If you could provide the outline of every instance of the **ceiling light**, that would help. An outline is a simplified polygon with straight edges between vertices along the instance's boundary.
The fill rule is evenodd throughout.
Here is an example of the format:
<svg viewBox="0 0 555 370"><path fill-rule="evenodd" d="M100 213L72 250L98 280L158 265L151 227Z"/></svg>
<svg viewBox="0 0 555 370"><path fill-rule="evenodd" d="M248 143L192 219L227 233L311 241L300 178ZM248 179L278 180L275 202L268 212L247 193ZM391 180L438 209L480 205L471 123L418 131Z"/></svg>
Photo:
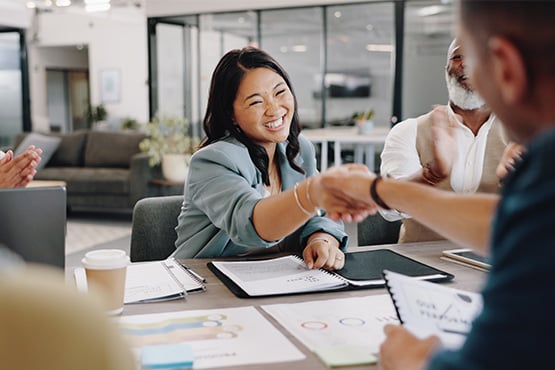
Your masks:
<svg viewBox="0 0 555 370"><path fill-rule="evenodd" d="M389 44L369 44L366 46L366 50L372 52L392 52L393 50L393 45Z"/></svg>
<svg viewBox="0 0 555 370"><path fill-rule="evenodd" d="M101 3L97 4L87 4L85 7L86 12L98 12L107 11L111 8L110 3Z"/></svg>
<svg viewBox="0 0 555 370"><path fill-rule="evenodd" d="M67 7L71 5L71 1L69 0L56 0L55 4L59 7Z"/></svg>
<svg viewBox="0 0 555 370"><path fill-rule="evenodd" d="M445 7L444 6L436 5L432 5L434 6L429 6L420 8L417 12L418 15L423 17L428 16L436 15L441 13L445 11Z"/></svg>
<svg viewBox="0 0 555 370"><path fill-rule="evenodd" d="M336 11L335 10L334 15L336 18L340 18L342 15L341 11Z"/></svg>
<svg viewBox="0 0 555 370"><path fill-rule="evenodd" d="M84 3L87 5L103 4L110 3L110 0L84 0Z"/></svg>
<svg viewBox="0 0 555 370"><path fill-rule="evenodd" d="M26 3L26 7L29 9L33 9L37 7L36 3L32 1L30 1Z"/></svg>
<svg viewBox="0 0 555 370"><path fill-rule="evenodd" d="M367 32L368 31L372 31L374 30L374 26L372 24L368 24L366 27Z"/></svg>
<svg viewBox="0 0 555 370"><path fill-rule="evenodd" d="M307 49L306 45L298 44L300 45L295 45L291 48L293 52L306 52L307 50Z"/></svg>

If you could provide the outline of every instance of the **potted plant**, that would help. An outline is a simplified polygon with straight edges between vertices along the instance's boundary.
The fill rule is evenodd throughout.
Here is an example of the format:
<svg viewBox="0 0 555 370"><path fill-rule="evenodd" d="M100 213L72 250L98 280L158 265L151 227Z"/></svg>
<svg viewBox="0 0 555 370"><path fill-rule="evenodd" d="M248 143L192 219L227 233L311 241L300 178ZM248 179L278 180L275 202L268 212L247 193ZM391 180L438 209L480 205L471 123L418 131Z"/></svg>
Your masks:
<svg viewBox="0 0 555 370"><path fill-rule="evenodd" d="M358 133L365 134L370 132L373 130L374 126L373 118L375 114L374 108L370 108L369 110L365 111L355 112L352 118L358 128Z"/></svg>
<svg viewBox="0 0 555 370"><path fill-rule="evenodd" d="M126 117L122 120L121 125L121 129L124 131L130 131L137 130L141 127L140 126L139 122L135 119L131 117Z"/></svg>
<svg viewBox="0 0 555 370"><path fill-rule="evenodd" d="M106 125L106 121L108 117L108 113L106 109L103 104L98 104L100 105L90 107L87 113L87 115L90 127L101 128Z"/></svg>
<svg viewBox="0 0 555 370"><path fill-rule="evenodd" d="M197 143L189 134L189 125L188 120L182 117L176 117L156 115L152 120L145 125L147 137L139 143L140 150L149 154L149 164L154 167L161 164L162 168L162 173L166 179L175 182L184 182L186 177L189 161L191 156L195 150Z"/></svg>

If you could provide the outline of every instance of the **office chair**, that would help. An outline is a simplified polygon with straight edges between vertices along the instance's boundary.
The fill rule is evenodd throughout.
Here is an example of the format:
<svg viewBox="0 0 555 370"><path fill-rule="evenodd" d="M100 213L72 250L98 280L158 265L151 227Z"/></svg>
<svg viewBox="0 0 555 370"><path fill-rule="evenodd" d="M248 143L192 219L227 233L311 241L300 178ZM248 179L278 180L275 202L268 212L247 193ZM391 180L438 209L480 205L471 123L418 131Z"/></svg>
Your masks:
<svg viewBox="0 0 555 370"><path fill-rule="evenodd" d="M130 258L132 262L160 260L166 259L175 249L175 241L177 237L175 230L183 201L183 195L175 195L171 196L167 196L143 198L136 203L133 210L130 252Z"/></svg>
<svg viewBox="0 0 555 370"><path fill-rule="evenodd" d="M402 223L401 220L390 222L384 219L378 212L377 214L369 216L357 225L357 229L358 245L360 246L397 243L400 229Z"/></svg>

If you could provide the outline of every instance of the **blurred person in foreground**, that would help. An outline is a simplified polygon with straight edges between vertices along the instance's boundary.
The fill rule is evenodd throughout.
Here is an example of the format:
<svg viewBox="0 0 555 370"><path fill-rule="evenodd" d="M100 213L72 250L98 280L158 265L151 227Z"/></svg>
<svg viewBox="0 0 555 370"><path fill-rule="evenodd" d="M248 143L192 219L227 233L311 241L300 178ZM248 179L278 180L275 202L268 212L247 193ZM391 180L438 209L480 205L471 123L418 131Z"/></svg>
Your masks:
<svg viewBox="0 0 555 370"><path fill-rule="evenodd" d="M23 260L0 244L0 369L36 370L136 370L135 359L128 344L119 330L117 324L106 315L99 293L81 293L74 287L68 286L63 273L54 268L36 264L25 264Z"/></svg>
<svg viewBox="0 0 555 370"><path fill-rule="evenodd" d="M555 223L555 102L555 1L483 1L459 0L457 36L464 48L468 74L472 84L503 123L513 141L526 146L520 161L504 181L501 194L457 194L406 181L383 179L359 168L342 167L331 170L319 180L328 191L313 194L318 204L322 204L335 219L350 219L365 207L393 208L409 214L418 221L460 244L473 247L478 251L488 255L492 265L482 292L484 300L483 311L474 321L465 343L457 350L442 349L437 337L418 339L400 325L385 326L386 338L380 349L380 366L382 370L459 369L487 370L540 369L551 366L555 344L555 302L553 268L555 257L553 238Z"/></svg>

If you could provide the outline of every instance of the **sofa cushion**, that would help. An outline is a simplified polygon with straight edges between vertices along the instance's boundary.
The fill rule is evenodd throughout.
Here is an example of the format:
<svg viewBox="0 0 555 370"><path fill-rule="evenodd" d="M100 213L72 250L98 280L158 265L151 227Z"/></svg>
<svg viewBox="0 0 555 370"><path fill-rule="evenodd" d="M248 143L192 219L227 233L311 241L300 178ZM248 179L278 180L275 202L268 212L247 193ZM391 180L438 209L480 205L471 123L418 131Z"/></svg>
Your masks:
<svg viewBox="0 0 555 370"><path fill-rule="evenodd" d="M94 194L121 194L127 196L130 190L129 177L130 171L126 169L116 168L98 168L76 167L47 167L36 174L35 179L40 180L58 180L62 179L66 182L67 192L73 194L82 194L86 196Z"/></svg>
<svg viewBox="0 0 555 370"><path fill-rule="evenodd" d="M128 168L130 165L131 157L135 154L140 152L139 143L145 138L145 134L133 132L90 131L88 135L85 151L85 156L84 165L87 167L115 167Z"/></svg>
<svg viewBox="0 0 555 370"><path fill-rule="evenodd" d="M61 141L59 146L49 162L48 166L83 166L84 149L87 132L86 130L80 130L69 133L52 133L48 135L60 137Z"/></svg>
<svg viewBox="0 0 555 370"><path fill-rule="evenodd" d="M57 149L61 141L61 138L32 132L25 136L26 137L22 140L14 151L14 155L17 156L25 152L30 145L34 145L36 148L40 148L42 151L41 160L36 167L37 170L41 169L47 164L54 153Z"/></svg>
<svg viewBox="0 0 555 370"><path fill-rule="evenodd" d="M83 164L84 148L87 130L80 130L69 133L48 133L43 135L50 137L60 138L61 140L57 148L48 162L46 167L57 166L82 166ZM17 135L15 142L15 147L18 147L25 138L32 133L24 132Z"/></svg>

